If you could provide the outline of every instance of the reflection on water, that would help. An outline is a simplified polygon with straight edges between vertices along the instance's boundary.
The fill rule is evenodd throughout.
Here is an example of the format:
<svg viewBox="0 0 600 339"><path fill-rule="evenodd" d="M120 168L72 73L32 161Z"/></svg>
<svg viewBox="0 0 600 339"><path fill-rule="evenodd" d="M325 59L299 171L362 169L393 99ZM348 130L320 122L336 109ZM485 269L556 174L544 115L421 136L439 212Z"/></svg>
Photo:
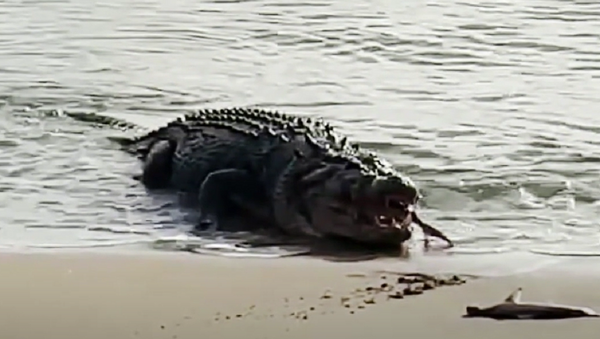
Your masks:
<svg viewBox="0 0 600 339"><path fill-rule="evenodd" d="M293 2L277 0L236 1L82 0L9 0L0 3L0 206L2 244L16 248L35 246L95 246L147 242L164 237L179 237L191 223L166 197L149 196L130 176L139 169L136 160L120 152L104 138L109 135L129 133L94 127L59 117L62 111L100 112L123 117L152 127L194 108L252 104L298 114L322 116L366 146L379 150L424 188L423 214L456 240L455 253L513 252L518 250L600 252L597 236L600 189L599 172L600 118L594 113L600 106L596 90L600 85L600 6L597 2L547 0L466 2L462 1L313 1Z"/></svg>

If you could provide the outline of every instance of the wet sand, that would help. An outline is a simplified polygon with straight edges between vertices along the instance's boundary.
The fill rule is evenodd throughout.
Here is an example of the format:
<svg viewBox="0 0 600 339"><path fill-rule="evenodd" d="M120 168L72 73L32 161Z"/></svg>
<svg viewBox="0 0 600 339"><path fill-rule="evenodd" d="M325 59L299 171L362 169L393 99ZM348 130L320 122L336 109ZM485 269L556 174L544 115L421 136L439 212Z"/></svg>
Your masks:
<svg viewBox="0 0 600 339"><path fill-rule="evenodd" d="M506 277L469 279L462 285L439 287L419 295L408 295L401 299L389 298L390 292L377 291L383 285L385 289L397 286L397 275L373 271L385 265L368 263L332 263L309 259L294 258L273 260L213 258L189 254L166 255L100 254L0 254L0 265L0 337L13 339L62 338L111 339L132 338L303 338L397 338L405 336L424 338L540 338L596 338L600 327L598 318L545 321L498 321L487 319L461 319L466 306L472 304L488 305L500 301L516 287L524 287L524 300L566 303L589 307L600 311L599 274L575 269L575 265L546 268L537 272Z"/></svg>

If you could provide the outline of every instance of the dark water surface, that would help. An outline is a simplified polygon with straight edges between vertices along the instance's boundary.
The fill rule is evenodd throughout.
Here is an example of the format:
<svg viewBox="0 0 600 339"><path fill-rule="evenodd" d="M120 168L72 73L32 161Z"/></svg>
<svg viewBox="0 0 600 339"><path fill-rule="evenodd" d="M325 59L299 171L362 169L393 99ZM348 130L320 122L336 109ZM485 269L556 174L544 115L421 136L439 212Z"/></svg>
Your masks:
<svg viewBox="0 0 600 339"><path fill-rule="evenodd" d="M548 253L600 253L600 177L600 4L596 1L524 0L491 1L391 0L307 1L259 0L255 1L127 0L4 0L0 4L0 244L8 248L119 246L130 243L141 243L140 247L184 233L190 222L183 222L183 212L160 197L150 196L130 176L139 170L136 160L119 151L104 138L122 132L94 127L59 116L62 111L104 112L152 127L194 108L250 105L327 118L353 139L379 151L414 179L425 192L421 215L448 233L459 244L451 253L499 253L525 251Z"/></svg>

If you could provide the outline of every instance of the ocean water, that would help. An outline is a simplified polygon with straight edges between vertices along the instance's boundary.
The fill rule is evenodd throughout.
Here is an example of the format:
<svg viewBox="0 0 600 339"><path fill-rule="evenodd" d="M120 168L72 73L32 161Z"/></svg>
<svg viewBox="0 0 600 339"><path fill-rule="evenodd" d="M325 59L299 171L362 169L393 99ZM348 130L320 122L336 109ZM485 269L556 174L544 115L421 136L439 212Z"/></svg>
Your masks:
<svg viewBox="0 0 600 339"><path fill-rule="evenodd" d="M167 196L150 195L131 176L140 170L137 160L117 149L105 137L133 133L99 127L71 120L63 112L94 112L123 118L151 128L197 108L253 105L301 115L325 118L353 140L382 154L417 183L425 195L420 215L456 240L457 246L445 252L454 256L493 255L513 258L516 252L543 255L600 255L600 115L600 2L567 0L476 1L406 0L297 1L269 0L240 1L142 0L7 0L0 3L0 250L100 248L161 251L194 243L203 251L229 255L278 255L269 250L247 252L233 247L221 238L194 239L185 235L193 220Z"/></svg>

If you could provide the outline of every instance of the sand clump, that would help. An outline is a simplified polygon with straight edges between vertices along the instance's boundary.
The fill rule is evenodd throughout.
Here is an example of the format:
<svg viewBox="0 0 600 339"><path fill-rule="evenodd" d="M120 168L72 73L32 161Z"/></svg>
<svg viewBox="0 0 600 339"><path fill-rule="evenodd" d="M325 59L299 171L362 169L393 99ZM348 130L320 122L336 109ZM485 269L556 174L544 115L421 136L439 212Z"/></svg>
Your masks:
<svg viewBox="0 0 600 339"><path fill-rule="evenodd" d="M308 320L310 316L321 314L332 314L341 308L347 310L349 314L353 314L368 307L385 301L403 299L407 297L416 296L440 287L461 285L467 282L468 277L457 275L431 275L420 273L389 273L380 275L378 279L373 279L363 287L358 287L348 292L335 292L331 289L326 289L317 299L313 296L299 297L296 303L290 298L284 298L284 309L296 308L296 310L284 314L283 317L290 317L302 320ZM215 317L216 321L237 319L245 317L264 318L274 318L278 314L271 312L260 312L254 304L247 311L233 315L219 315ZM368 278L365 274L348 274L347 277L361 277Z"/></svg>

